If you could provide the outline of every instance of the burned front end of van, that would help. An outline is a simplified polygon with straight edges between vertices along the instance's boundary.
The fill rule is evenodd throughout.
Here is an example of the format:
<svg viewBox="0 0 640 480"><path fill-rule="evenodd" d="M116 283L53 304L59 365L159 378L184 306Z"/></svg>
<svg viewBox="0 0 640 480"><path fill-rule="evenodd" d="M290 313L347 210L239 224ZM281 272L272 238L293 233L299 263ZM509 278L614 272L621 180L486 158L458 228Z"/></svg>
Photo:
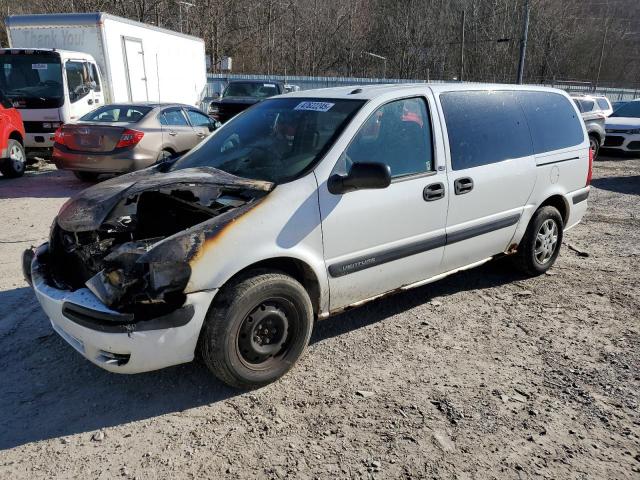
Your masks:
<svg viewBox="0 0 640 480"><path fill-rule="evenodd" d="M193 313L186 300L190 292L191 264L208 240L213 239L232 223L257 205L274 186L268 182L245 179L208 167L191 168L164 173L157 167L100 183L82 192L64 205L52 225L49 242L35 250L28 250L23 257L26 278L32 284L43 307L54 323L49 300L59 300L60 313L65 319L102 332L131 332L170 327L188 322Z"/></svg>

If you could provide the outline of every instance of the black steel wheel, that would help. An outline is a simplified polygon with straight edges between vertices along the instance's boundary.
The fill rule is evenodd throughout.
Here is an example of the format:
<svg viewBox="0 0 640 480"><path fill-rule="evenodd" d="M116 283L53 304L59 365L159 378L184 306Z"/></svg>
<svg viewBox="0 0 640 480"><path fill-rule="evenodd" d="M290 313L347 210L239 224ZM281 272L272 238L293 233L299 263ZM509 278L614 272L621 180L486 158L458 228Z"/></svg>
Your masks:
<svg viewBox="0 0 640 480"><path fill-rule="evenodd" d="M209 312L200 337L200 351L204 362L217 377L229 385L239 388L255 388L272 382L285 374L302 354L308 343L313 326L313 311L310 299L304 287L292 277L281 273L257 270L235 279L219 292Z"/></svg>

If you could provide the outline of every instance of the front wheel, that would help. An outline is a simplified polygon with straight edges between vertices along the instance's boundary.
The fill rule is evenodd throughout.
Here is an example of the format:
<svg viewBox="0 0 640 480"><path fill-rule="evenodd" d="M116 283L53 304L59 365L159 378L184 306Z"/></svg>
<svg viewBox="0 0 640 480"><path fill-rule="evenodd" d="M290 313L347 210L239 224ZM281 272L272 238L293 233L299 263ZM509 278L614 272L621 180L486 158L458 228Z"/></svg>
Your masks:
<svg viewBox="0 0 640 480"><path fill-rule="evenodd" d="M25 151L21 143L13 139L9 139L8 144L8 157L3 160L0 166L0 171L5 177L16 178L21 176L24 174L26 166L26 158Z"/></svg>
<svg viewBox="0 0 640 480"><path fill-rule="evenodd" d="M517 267L526 274L532 276L539 275L547 271L554 263L559 253L563 237L563 220L558 210L551 206L544 206L536 211L519 246L514 259Z"/></svg>
<svg viewBox="0 0 640 480"><path fill-rule="evenodd" d="M313 310L309 296L303 286L290 276L281 273L263 270L255 270L233 281L219 292L207 316L200 338L200 350L204 363L220 380L235 388L252 389L271 383L285 374L303 353L309 341L313 324Z"/></svg>

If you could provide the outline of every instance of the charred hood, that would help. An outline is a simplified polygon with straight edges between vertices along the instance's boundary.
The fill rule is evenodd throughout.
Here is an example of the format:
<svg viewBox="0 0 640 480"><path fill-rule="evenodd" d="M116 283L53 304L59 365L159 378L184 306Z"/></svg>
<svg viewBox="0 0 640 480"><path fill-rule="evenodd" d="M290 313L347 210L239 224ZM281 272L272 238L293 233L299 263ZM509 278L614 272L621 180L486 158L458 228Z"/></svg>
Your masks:
<svg viewBox="0 0 640 480"><path fill-rule="evenodd" d="M206 199L213 199L216 194L224 191L249 193L254 192L259 196L270 191L275 186L269 182L241 178L211 167L201 167L177 170L166 173L160 172L158 167L155 167L112 179L93 186L79 193L64 204L57 218L58 225L66 231L77 232L91 231L99 228L116 205L125 198L135 197L144 192L164 190L173 190L209 192Z"/></svg>

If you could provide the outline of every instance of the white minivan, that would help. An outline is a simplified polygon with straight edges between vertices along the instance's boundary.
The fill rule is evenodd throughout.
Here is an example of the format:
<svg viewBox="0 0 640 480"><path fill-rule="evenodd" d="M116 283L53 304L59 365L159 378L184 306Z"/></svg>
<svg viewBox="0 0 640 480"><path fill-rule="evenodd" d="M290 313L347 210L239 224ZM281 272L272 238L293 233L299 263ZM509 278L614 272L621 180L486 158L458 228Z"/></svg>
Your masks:
<svg viewBox="0 0 640 480"><path fill-rule="evenodd" d="M249 389L272 382L288 371L306 348L315 321L395 291L412 288L508 254L527 275L539 275L554 265L565 231L579 223L586 211L592 163L588 138L576 107L566 93L555 89L507 85L421 84L345 87L291 93L265 100L240 114L183 157L95 185L66 202L53 224L49 242L23 254L25 275L56 331L91 362L113 372L136 373L191 361L197 351L214 374L230 385Z"/></svg>

